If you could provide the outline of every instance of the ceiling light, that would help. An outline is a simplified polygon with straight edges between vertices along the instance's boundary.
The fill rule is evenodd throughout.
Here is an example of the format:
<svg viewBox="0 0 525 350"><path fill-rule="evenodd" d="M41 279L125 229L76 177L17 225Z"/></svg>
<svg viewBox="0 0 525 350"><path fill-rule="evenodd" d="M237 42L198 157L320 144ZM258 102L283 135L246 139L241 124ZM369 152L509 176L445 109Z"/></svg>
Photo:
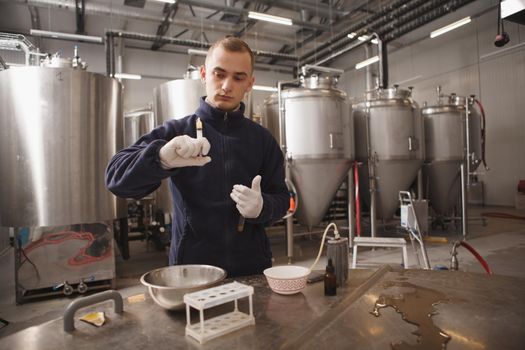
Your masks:
<svg viewBox="0 0 525 350"><path fill-rule="evenodd" d="M378 57L377 55L370 58L358 63L355 65L355 69L360 69L374 63L379 61L379 55Z"/></svg>
<svg viewBox="0 0 525 350"><path fill-rule="evenodd" d="M370 36L360 36L359 35L358 40L365 42L363 41L368 41L370 38ZM378 43L378 42L377 38L374 38L370 40L371 42L372 43L377 45Z"/></svg>
<svg viewBox="0 0 525 350"><path fill-rule="evenodd" d="M525 2L522 0L506 0L501 2L501 18L504 19L512 20L512 18L506 18L509 17L523 17L523 12L525 9ZM518 23L522 24L524 24L519 21L515 21Z"/></svg>
<svg viewBox="0 0 525 350"><path fill-rule="evenodd" d="M192 49L188 49L187 51L188 55L207 56L207 51L203 50Z"/></svg>
<svg viewBox="0 0 525 350"><path fill-rule="evenodd" d="M254 19L271 22L274 23L286 25L291 25L293 24L291 19L283 17L275 16L261 13L257 12L249 11L248 17Z"/></svg>
<svg viewBox="0 0 525 350"><path fill-rule="evenodd" d="M467 24L471 22L471 20L470 16L462 19L456 22L450 24L437 30L431 32L430 37L431 38L433 38L455 29L463 25Z"/></svg>
<svg viewBox="0 0 525 350"><path fill-rule="evenodd" d="M154 1L166 3L171 4L173 4L177 1L175 0L154 0Z"/></svg>
<svg viewBox="0 0 525 350"><path fill-rule="evenodd" d="M255 85L253 85L253 90L258 91L275 92L277 91L277 88L269 86Z"/></svg>
<svg viewBox="0 0 525 350"><path fill-rule="evenodd" d="M352 39L356 37L358 35L354 32L351 33L347 35L347 36Z"/></svg>
<svg viewBox="0 0 525 350"><path fill-rule="evenodd" d="M58 39L62 39L79 41L97 43L102 43L103 41L102 37L95 36L91 36L75 34L48 31L32 29L30 31L30 35Z"/></svg>
<svg viewBox="0 0 525 350"><path fill-rule="evenodd" d="M142 79L142 76L140 75L135 74L119 73L115 73L114 76L115 78L120 79L125 79L138 80Z"/></svg>

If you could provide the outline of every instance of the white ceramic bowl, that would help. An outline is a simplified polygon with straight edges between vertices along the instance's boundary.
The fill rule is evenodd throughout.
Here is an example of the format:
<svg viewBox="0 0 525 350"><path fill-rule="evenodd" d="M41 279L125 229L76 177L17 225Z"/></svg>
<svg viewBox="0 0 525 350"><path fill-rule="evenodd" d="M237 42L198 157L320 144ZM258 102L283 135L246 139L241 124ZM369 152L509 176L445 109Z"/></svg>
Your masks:
<svg viewBox="0 0 525 350"><path fill-rule="evenodd" d="M216 285L226 278L226 272L222 269L214 266L206 265L175 265L161 268L151 271L143 275L140 280L147 287L151 297L160 306L169 310L177 310L184 309L184 305L183 298L184 294L212 287Z"/></svg>
<svg viewBox="0 0 525 350"><path fill-rule="evenodd" d="M310 272L310 269L304 267L291 265L286 265L282 266L278 266L266 269L263 272L272 291L279 294L289 295L298 293L306 286L307 278Z"/></svg>

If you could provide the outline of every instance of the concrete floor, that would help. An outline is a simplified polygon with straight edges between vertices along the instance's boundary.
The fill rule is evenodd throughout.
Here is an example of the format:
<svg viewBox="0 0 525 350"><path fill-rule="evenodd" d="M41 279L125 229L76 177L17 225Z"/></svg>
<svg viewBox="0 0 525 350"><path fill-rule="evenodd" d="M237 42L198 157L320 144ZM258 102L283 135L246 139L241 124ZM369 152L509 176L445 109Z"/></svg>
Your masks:
<svg viewBox="0 0 525 350"><path fill-rule="evenodd" d="M468 241L488 263L494 274L525 278L525 219L505 219L488 217L484 227L479 220L472 220L469 229ZM0 329L0 338L29 327L61 317L66 307L75 297L55 297L39 301L34 301L21 305L16 305L14 289L14 262L13 249L10 249L0 257L0 318L8 321L9 325ZM146 292L138 279L144 272L167 265L167 256L165 252L159 252L144 241L132 241L130 245L131 258L125 261L117 254L116 260L117 274L116 288L125 297ZM439 236L449 243L436 243L427 241L426 246L431 266L450 266L450 250L453 242L459 237L452 224L447 230L442 230L431 233L433 238ZM312 235L296 237L294 247L294 264L310 267L318 252L321 235ZM359 261L368 267L389 264L397 266L401 264L401 249L387 249L377 248L373 250L363 248L358 254ZM284 234L270 234L275 265L287 264L286 249L286 242ZM459 267L462 271L484 273L483 268L468 251L461 247L458 250ZM519 212L511 208L497 207L475 207L470 210L471 218L478 217L481 213L494 212L525 216L525 212ZM414 253L408 244L409 268L418 268ZM324 269L326 261L324 254L317 264L315 269Z"/></svg>

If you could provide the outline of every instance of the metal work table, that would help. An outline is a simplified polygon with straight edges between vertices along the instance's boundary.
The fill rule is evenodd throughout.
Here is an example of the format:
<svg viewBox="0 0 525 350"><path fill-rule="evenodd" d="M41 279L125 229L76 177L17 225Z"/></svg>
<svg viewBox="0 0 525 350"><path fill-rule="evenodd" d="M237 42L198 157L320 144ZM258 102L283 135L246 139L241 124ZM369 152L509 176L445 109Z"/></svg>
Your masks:
<svg viewBox="0 0 525 350"><path fill-rule="evenodd" d="M112 303L103 303L77 311L76 330L64 333L62 318L29 328L1 339L0 349L95 349L99 348L138 349L264 349L290 348L321 349L329 347L333 349L403 349L410 345L417 345L422 349L441 349L444 343L447 349L522 349L525 342L525 279L449 271L393 270L387 267L376 270L351 270L347 284L339 289L336 297L324 297L322 283L309 284L300 294L285 296L272 293L262 275L236 279L236 281L254 286L254 312L256 324L218 338L201 345L193 339L185 337L186 316L184 311L166 311L155 304L144 289L146 296L143 301L133 302L128 298L124 303L124 312L121 316L114 313ZM78 321L79 316L88 312L103 310L106 315L106 324L100 328ZM229 305L222 305L211 311L210 317L230 311ZM247 307L247 303L240 303L240 308ZM417 334L421 335L418 345Z"/></svg>

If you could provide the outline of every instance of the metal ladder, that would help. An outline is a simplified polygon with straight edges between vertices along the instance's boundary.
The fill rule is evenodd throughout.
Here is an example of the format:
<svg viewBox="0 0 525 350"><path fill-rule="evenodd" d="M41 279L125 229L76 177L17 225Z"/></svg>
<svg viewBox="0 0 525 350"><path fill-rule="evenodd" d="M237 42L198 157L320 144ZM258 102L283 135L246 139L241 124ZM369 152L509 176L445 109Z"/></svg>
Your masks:
<svg viewBox="0 0 525 350"><path fill-rule="evenodd" d="M401 209L401 226L408 231L412 246L416 256L419 265L424 269L430 269L430 264L421 232L418 218L410 191L399 191L399 197ZM420 244L419 253L414 241L416 241ZM423 261L423 266L421 263L420 254L422 255Z"/></svg>

